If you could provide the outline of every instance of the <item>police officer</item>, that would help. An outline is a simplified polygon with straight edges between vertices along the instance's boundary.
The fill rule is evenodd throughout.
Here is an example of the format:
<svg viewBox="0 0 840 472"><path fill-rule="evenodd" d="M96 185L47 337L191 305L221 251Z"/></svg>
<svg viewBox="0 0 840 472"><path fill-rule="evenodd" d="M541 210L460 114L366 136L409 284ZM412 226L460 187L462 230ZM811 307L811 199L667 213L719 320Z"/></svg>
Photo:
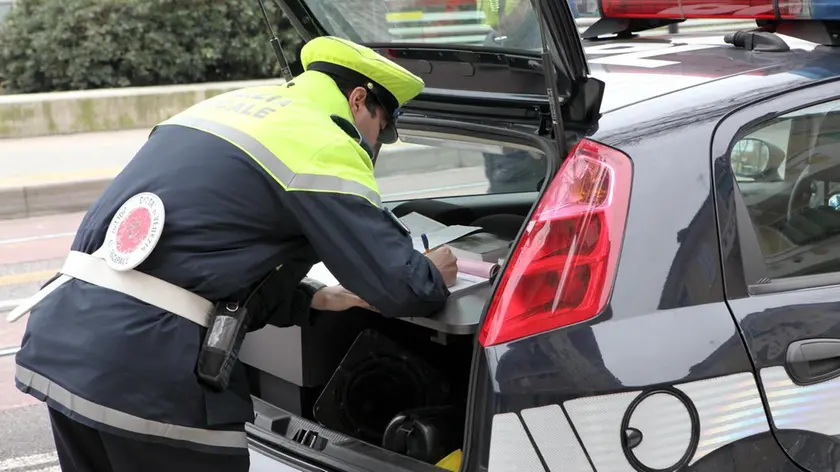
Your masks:
<svg viewBox="0 0 840 472"><path fill-rule="evenodd" d="M477 0L476 9L484 15L484 23L492 28L485 39L484 45L492 47L507 47L517 49L542 49L539 26L536 22L537 18L531 2L524 0Z"/></svg>
<svg viewBox="0 0 840 472"><path fill-rule="evenodd" d="M446 248L425 256L413 248L410 236L381 205L372 167L380 144L397 141L394 119L400 107L421 92L423 80L369 49L335 37L322 37L308 42L300 53L305 71L288 84L247 88L211 98L157 125L139 152L86 213L61 272L34 297L11 314L14 319L32 309L15 367L17 388L47 403L62 471L246 471L250 467L243 424L254 419L244 366L236 361L226 388L212 388L202 380L200 354L221 320L220 310L247 304L252 315L248 330L260 329L269 320L279 326L312 324L310 306L319 310L343 310L355 306L370 307L387 317L423 317L442 309L457 272L454 256ZM328 288L303 276L320 259L343 286Z"/></svg>
<svg viewBox="0 0 840 472"><path fill-rule="evenodd" d="M484 16L484 23L492 28L485 38L484 45L489 47L523 49L541 49L542 45L539 26L536 22L536 16L531 3L526 0L477 0L476 7ZM547 172L547 163L543 157L535 157L527 151L505 147L500 154L483 152L485 172L489 185L487 193L494 194L502 193L538 191Z"/></svg>

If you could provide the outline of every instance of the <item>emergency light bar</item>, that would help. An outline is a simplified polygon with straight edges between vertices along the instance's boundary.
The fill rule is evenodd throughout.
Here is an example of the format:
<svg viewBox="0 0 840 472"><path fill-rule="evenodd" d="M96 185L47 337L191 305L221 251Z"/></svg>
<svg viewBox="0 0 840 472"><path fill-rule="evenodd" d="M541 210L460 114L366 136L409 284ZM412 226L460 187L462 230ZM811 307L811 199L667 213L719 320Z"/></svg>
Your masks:
<svg viewBox="0 0 840 472"><path fill-rule="evenodd" d="M741 19L774 20L800 19L821 20L840 19L840 3L836 0L720 0L711 2L703 0L600 0L601 18L632 18L655 19Z"/></svg>
<svg viewBox="0 0 840 472"><path fill-rule="evenodd" d="M701 0L600 0L601 18L634 18L683 20L697 18L774 20L799 19L840 19L840 9L836 8L819 8L829 15L825 18L814 18L812 8L807 8L809 0L719 0L712 2ZM831 1L835 6L840 7L840 2ZM824 6L825 1L817 0L820 6Z"/></svg>
<svg viewBox="0 0 840 472"><path fill-rule="evenodd" d="M839 0L597 0L597 12L587 12L600 18L582 34L583 40L611 34L626 35L692 19L743 20L754 19L761 30L771 33L775 32L823 45L840 45L840 4Z"/></svg>

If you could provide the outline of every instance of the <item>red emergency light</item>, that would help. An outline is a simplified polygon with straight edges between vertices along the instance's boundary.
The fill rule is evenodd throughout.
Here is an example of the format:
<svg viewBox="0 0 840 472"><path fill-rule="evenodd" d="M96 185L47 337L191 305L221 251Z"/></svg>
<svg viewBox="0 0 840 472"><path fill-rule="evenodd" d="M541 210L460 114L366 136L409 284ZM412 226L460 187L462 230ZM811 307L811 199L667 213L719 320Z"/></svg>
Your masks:
<svg viewBox="0 0 840 472"><path fill-rule="evenodd" d="M714 1L702 0L600 0L601 17L606 18L683 19L745 19L768 20L801 19L819 19L810 14L802 16L807 10L803 7L808 0L718 0ZM820 3L836 3L823 1Z"/></svg>

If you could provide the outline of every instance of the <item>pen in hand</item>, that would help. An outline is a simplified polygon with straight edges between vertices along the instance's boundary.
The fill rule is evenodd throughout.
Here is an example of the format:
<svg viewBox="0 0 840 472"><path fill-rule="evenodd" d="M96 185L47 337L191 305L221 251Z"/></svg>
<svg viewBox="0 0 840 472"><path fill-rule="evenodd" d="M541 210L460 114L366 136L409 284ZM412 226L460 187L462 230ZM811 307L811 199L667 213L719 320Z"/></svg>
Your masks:
<svg viewBox="0 0 840 472"><path fill-rule="evenodd" d="M424 254L439 271L447 287L453 286L457 281L458 267L456 258L449 248L444 245L439 245L432 251L426 234L421 234L421 238L424 248Z"/></svg>

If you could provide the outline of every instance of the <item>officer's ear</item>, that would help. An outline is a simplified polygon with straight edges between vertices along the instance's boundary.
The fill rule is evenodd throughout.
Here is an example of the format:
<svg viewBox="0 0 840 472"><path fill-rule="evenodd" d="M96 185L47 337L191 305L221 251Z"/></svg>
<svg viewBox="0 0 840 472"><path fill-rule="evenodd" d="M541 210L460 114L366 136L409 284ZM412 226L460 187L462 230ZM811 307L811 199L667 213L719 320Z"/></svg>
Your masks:
<svg viewBox="0 0 840 472"><path fill-rule="evenodd" d="M361 111L365 106L365 100L367 97L367 90L364 89L364 87L357 87L350 91L350 96L347 98L350 103L350 109L355 114Z"/></svg>

